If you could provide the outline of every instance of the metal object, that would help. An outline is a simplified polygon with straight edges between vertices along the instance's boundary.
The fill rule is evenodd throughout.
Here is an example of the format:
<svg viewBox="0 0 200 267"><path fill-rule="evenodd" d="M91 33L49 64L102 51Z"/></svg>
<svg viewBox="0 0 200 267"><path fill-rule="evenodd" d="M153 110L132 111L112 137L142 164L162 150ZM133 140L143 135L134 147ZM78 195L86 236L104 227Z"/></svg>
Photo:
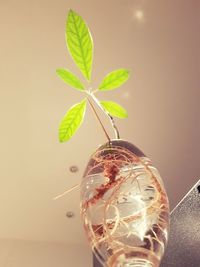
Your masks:
<svg viewBox="0 0 200 267"><path fill-rule="evenodd" d="M187 194L171 213L171 222L169 240L166 252L160 267L200 267L200 179Z"/></svg>
<svg viewBox="0 0 200 267"><path fill-rule="evenodd" d="M78 172L79 168L78 170L78 166L74 165L72 165L72 167L71 165L69 169L70 171L70 172L74 173Z"/></svg>
<svg viewBox="0 0 200 267"><path fill-rule="evenodd" d="M66 213L66 217L69 218L73 218L75 215L72 211L69 211Z"/></svg>

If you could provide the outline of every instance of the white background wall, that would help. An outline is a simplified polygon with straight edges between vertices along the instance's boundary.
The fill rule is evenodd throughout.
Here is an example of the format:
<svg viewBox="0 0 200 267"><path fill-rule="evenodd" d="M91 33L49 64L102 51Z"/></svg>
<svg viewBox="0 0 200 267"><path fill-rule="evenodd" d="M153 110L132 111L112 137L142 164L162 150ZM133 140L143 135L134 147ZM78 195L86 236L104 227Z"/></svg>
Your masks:
<svg viewBox="0 0 200 267"><path fill-rule="evenodd" d="M56 243L42 242L30 241L12 240L0 239L0 267L92 267L92 255L89 248L83 245L69 245Z"/></svg>

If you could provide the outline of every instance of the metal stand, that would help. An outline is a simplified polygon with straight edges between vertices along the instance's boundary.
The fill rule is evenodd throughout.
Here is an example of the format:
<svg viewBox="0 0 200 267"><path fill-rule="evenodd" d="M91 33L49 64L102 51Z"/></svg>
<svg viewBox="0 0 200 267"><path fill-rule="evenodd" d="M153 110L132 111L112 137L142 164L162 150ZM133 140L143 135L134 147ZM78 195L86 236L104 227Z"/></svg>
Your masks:
<svg viewBox="0 0 200 267"><path fill-rule="evenodd" d="M200 267L200 180L186 195L182 200L171 213L171 220L170 233L169 240L166 252L160 267Z"/></svg>

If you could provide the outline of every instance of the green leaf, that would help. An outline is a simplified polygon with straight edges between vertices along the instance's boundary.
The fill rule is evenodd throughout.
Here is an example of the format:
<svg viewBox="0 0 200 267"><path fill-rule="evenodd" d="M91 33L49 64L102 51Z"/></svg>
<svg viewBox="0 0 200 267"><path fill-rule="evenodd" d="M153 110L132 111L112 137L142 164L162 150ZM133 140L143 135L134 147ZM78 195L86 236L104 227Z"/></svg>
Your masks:
<svg viewBox="0 0 200 267"><path fill-rule="evenodd" d="M61 142L68 141L75 133L81 125L82 124L85 113L86 107L86 99L84 99L84 100L77 104L76 104L70 108L62 120L59 126L59 141Z"/></svg>
<svg viewBox="0 0 200 267"><path fill-rule="evenodd" d="M91 73L93 57L93 42L89 29L86 24L82 17L80 16L72 10L70 10L68 16L66 26L66 41L68 49L74 61L77 65L85 77L88 81L91 79Z"/></svg>
<svg viewBox="0 0 200 267"><path fill-rule="evenodd" d="M104 90L112 90L119 87L120 86L128 80L130 74L129 70L125 69L118 69L108 74L102 81L98 88L98 89L103 91Z"/></svg>
<svg viewBox="0 0 200 267"><path fill-rule="evenodd" d="M107 112L112 116L120 118L126 118L128 115L126 110L120 105L114 102L110 101L100 101L100 103Z"/></svg>
<svg viewBox="0 0 200 267"><path fill-rule="evenodd" d="M84 86L78 78L77 76L76 76L68 70L66 69L57 69L56 72L59 77L66 83L72 87L79 90L83 91L85 89Z"/></svg>

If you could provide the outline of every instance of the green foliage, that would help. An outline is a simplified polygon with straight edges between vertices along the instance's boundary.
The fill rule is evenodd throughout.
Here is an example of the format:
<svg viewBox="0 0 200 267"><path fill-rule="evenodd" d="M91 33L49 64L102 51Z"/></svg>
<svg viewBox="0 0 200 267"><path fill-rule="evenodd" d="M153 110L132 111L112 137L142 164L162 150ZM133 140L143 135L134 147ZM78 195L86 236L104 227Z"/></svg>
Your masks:
<svg viewBox="0 0 200 267"><path fill-rule="evenodd" d="M125 69L118 69L108 74L103 80L99 86L98 89L102 91L105 90L111 90L115 89L119 87L127 81L129 77L129 71Z"/></svg>
<svg viewBox="0 0 200 267"><path fill-rule="evenodd" d="M126 110L120 105L114 102L110 101L100 101L100 103L105 110L112 116L120 118L127 118L128 115Z"/></svg>
<svg viewBox="0 0 200 267"><path fill-rule="evenodd" d="M76 104L70 108L61 121L59 128L59 138L60 142L63 142L69 140L75 133L81 125L85 114L86 106L86 99L84 99L84 100L77 104Z"/></svg>
<svg viewBox="0 0 200 267"><path fill-rule="evenodd" d="M78 77L74 75L74 74L69 71L65 69L57 69L56 72L59 77L66 83L72 87L79 90L83 91L85 89L84 86L78 78Z"/></svg>
<svg viewBox="0 0 200 267"><path fill-rule="evenodd" d="M68 15L66 27L66 40L67 46L72 57L74 61L77 65L87 80L90 81L91 77L92 64L93 58L93 43L91 35L89 30L86 24L82 18L78 14L71 10L70 10Z"/></svg>
<svg viewBox="0 0 200 267"><path fill-rule="evenodd" d="M64 142L69 140L76 132L81 125L83 121L85 115L86 105L86 99L92 98L97 105L101 105L106 114L108 114L111 116L121 118L126 118L127 114L126 110L118 104L114 102L110 101L99 101L94 95L95 92L100 91L112 90L119 87L128 80L129 76L129 71L125 69L119 69L112 72L107 75L102 81L96 90L93 91L89 83L90 88L86 89L77 76L70 71L66 69L61 68L56 70L57 75L67 84L74 88L82 92L87 94L86 98L79 103L76 104L70 108L61 121L59 127L59 138L60 142ZM66 25L66 42L68 50L72 58L88 82L90 82L91 78L92 67L93 57L93 42L90 31L86 23L81 16L72 10L70 10L68 14ZM89 101L93 108L94 109L91 101ZM102 124L99 118L100 123ZM113 126L113 119L112 124Z"/></svg>

